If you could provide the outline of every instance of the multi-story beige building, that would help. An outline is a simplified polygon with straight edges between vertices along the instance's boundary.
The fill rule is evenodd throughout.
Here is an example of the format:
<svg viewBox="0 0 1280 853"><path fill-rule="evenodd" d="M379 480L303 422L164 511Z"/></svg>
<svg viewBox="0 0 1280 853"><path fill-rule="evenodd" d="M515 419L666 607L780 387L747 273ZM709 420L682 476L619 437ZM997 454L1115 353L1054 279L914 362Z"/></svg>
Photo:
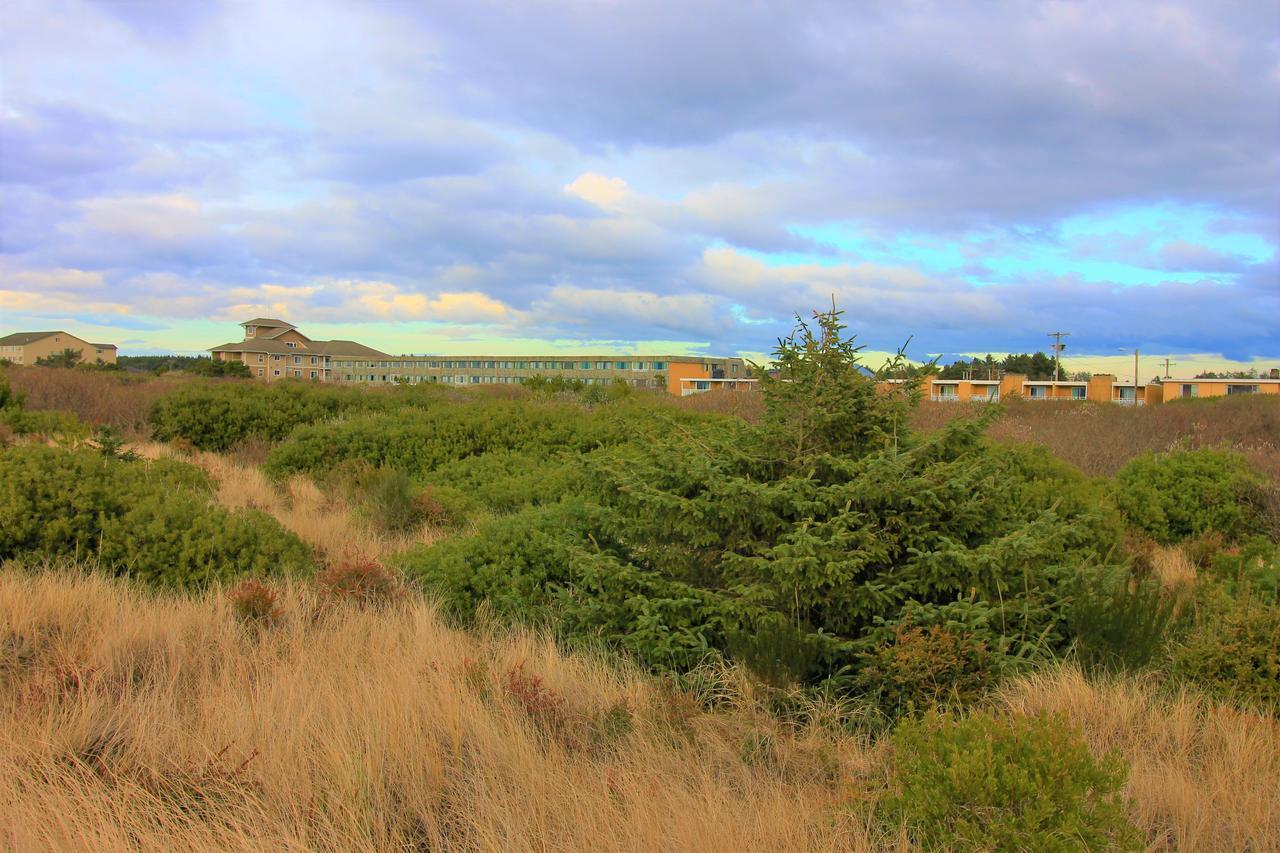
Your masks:
<svg viewBox="0 0 1280 853"><path fill-rule="evenodd" d="M466 386L501 384L522 384L533 376L571 378L590 384L609 384L620 380L636 387L659 388L684 397L716 388L750 388L756 383L750 368L742 359L687 356L642 356L617 354L504 356L488 355L447 356L437 355L390 355L351 341L312 341L291 324L277 319L257 318L243 323L244 340L212 348L213 358L224 361L244 361L253 376L270 381L287 378L346 383L436 383Z"/></svg>
<svg viewBox="0 0 1280 853"><path fill-rule="evenodd" d="M38 360L61 354L68 349L79 353L80 362L94 364L115 364L117 360L117 348L115 344L92 343L63 331L46 331L42 332L18 332L0 338L0 359L20 365L33 365Z"/></svg>

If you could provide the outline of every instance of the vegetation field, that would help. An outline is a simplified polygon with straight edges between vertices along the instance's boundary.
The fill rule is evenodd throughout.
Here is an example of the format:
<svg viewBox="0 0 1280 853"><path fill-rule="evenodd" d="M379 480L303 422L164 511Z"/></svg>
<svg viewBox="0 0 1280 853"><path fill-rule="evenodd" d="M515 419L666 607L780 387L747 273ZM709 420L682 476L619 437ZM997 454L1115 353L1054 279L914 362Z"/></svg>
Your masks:
<svg viewBox="0 0 1280 853"><path fill-rule="evenodd" d="M206 377L145 377L45 367L0 370L0 847L8 849L855 849L1277 849L1280 845L1280 400L1181 401L1151 410L1009 402L995 407L920 404L915 384L884 395L863 374L835 314L824 314L781 343L759 393L682 399L552 383L482 394L420 386L372 390Z"/></svg>

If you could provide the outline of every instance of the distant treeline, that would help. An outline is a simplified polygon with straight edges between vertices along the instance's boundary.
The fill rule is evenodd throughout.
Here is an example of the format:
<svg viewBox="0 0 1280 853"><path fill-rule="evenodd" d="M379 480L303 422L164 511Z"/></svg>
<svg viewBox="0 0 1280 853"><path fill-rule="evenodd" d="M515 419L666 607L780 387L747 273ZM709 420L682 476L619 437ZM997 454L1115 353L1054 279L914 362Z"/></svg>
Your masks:
<svg viewBox="0 0 1280 853"><path fill-rule="evenodd" d="M1054 359L1042 352L1031 354L1010 354L999 360L989 354L982 358L975 357L971 360L960 359L946 365L908 365L893 371L893 377L910 378L928 371L943 379L976 379L997 378L1004 373L1025 375L1032 380L1047 380L1056 378ZM1063 370L1062 379L1086 380L1091 375L1086 372L1070 372Z"/></svg>
<svg viewBox="0 0 1280 853"><path fill-rule="evenodd" d="M175 371L214 376L249 376L247 367L239 362L219 362L205 356L144 355L142 356L119 356L117 360L119 366L125 370L141 372L163 373Z"/></svg>

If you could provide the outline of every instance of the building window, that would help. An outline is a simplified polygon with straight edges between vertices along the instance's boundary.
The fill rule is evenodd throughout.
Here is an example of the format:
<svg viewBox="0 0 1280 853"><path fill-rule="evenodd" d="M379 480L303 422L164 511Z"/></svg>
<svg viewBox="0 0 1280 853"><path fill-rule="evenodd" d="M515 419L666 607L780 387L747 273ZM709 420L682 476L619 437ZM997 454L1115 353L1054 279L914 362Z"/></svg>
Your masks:
<svg viewBox="0 0 1280 853"><path fill-rule="evenodd" d="M263 363L265 359L263 354L258 354L257 357L257 362L259 363Z"/></svg>
<svg viewBox="0 0 1280 853"><path fill-rule="evenodd" d="M301 356L294 355L296 356L293 356L293 363L296 364L301 364L302 360Z"/></svg>
<svg viewBox="0 0 1280 853"><path fill-rule="evenodd" d="M1255 385L1227 385L1227 395L1236 394L1244 394L1259 393L1259 386Z"/></svg>
<svg viewBox="0 0 1280 853"><path fill-rule="evenodd" d="M1081 400L1086 399L1086 388L1080 387L1072 387L1072 399Z"/></svg>
<svg viewBox="0 0 1280 853"><path fill-rule="evenodd" d="M311 369L310 374L310 378L312 379L316 379L317 377L317 371Z"/></svg>
<svg viewBox="0 0 1280 853"><path fill-rule="evenodd" d="M257 368L257 376L261 377L264 376L264 368Z"/></svg>
<svg viewBox="0 0 1280 853"><path fill-rule="evenodd" d="M277 361L277 362L281 360L281 356L279 355L273 355L272 357L272 361Z"/></svg>
<svg viewBox="0 0 1280 853"><path fill-rule="evenodd" d="M311 357L310 358L310 362L313 366L314 365L318 363L318 361L317 357L313 356Z"/></svg>
<svg viewBox="0 0 1280 853"><path fill-rule="evenodd" d="M286 342L286 346L290 348L296 348L296 342L289 341L291 342Z"/></svg>
<svg viewBox="0 0 1280 853"><path fill-rule="evenodd" d="M1029 388L1029 397L1033 399L1043 398L1047 397L1047 388L1043 386L1033 386Z"/></svg>
<svg viewBox="0 0 1280 853"><path fill-rule="evenodd" d="M661 370L665 370L667 366L667 362L658 361L654 361L651 365L651 369L656 371Z"/></svg>
<svg viewBox="0 0 1280 853"><path fill-rule="evenodd" d="M1198 389L1196 385L1192 384L1183 384L1181 388L1181 396L1184 398L1196 397Z"/></svg>
<svg viewBox="0 0 1280 853"><path fill-rule="evenodd" d="M277 377L281 375L281 371L279 369L275 369L272 371L272 375Z"/></svg>

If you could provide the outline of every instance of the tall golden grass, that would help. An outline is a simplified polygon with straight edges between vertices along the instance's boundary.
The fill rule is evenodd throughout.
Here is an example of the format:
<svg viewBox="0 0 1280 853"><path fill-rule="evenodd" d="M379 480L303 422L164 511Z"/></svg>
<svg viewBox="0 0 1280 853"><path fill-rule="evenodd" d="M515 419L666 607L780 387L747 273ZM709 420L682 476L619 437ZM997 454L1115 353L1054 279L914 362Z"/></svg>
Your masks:
<svg viewBox="0 0 1280 853"><path fill-rule="evenodd" d="M272 515L286 528L292 531L329 561L378 560L418 544L431 544L443 534L428 524L405 533L390 533L380 529L343 498L323 492L311 479L298 475L279 488L254 466L243 464L232 456L203 452L180 454L168 445L155 442L139 442L132 445L134 451L145 458L176 457L198 466L209 474L216 484L218 503L232 509L245 508L258 509Z"/></svg>
<svg viewBox="0 0 1280 853"><path fill-rule="evenodd" d="M583 656L564 656L550 643L528 635L474 637L445 627L421 598L381 611L326 604L308 589L290 588L282 596L284 615L278 626L261 630L240 624L224 594L157 598L90 577L29 576L0 574L0 614L5 624L0 689L0 846L7 849L458 850L614 850L883 849L894 840L872 834L854 810L838 807L846 786L876 754L854 738L786 728L748 706L713 714L642 676ZM747 753L743 743L768 745Z"/></svg>
<svg viewBox="0 0 1280 853"><path fill-rule="evenodd" d="M866 819L893 756L888 749L828 725L787 726L764 711L748 680L730 672L723 676L724 704L712 711L641 673L583 654L565 654L549 641L529 634L465 633L444 626L430 603L412 596L379 610L328 601L308 586L281 589L279 623L260 628L243 622L222 590L195 596L153 596L119 583L62 571L30 574L10 565L0 580L0 849L454 850L850 850L906 848L900 832L879 833ZM1133 766L1128 788L1130 817L1146 831L1151 850L1273 850L1280 846L1280 723L1130 677L1091 681L1069 666L1014 680L996 698L1009 713L1059 712L1077 724L1094 750L1118 749Z"/></svg>

